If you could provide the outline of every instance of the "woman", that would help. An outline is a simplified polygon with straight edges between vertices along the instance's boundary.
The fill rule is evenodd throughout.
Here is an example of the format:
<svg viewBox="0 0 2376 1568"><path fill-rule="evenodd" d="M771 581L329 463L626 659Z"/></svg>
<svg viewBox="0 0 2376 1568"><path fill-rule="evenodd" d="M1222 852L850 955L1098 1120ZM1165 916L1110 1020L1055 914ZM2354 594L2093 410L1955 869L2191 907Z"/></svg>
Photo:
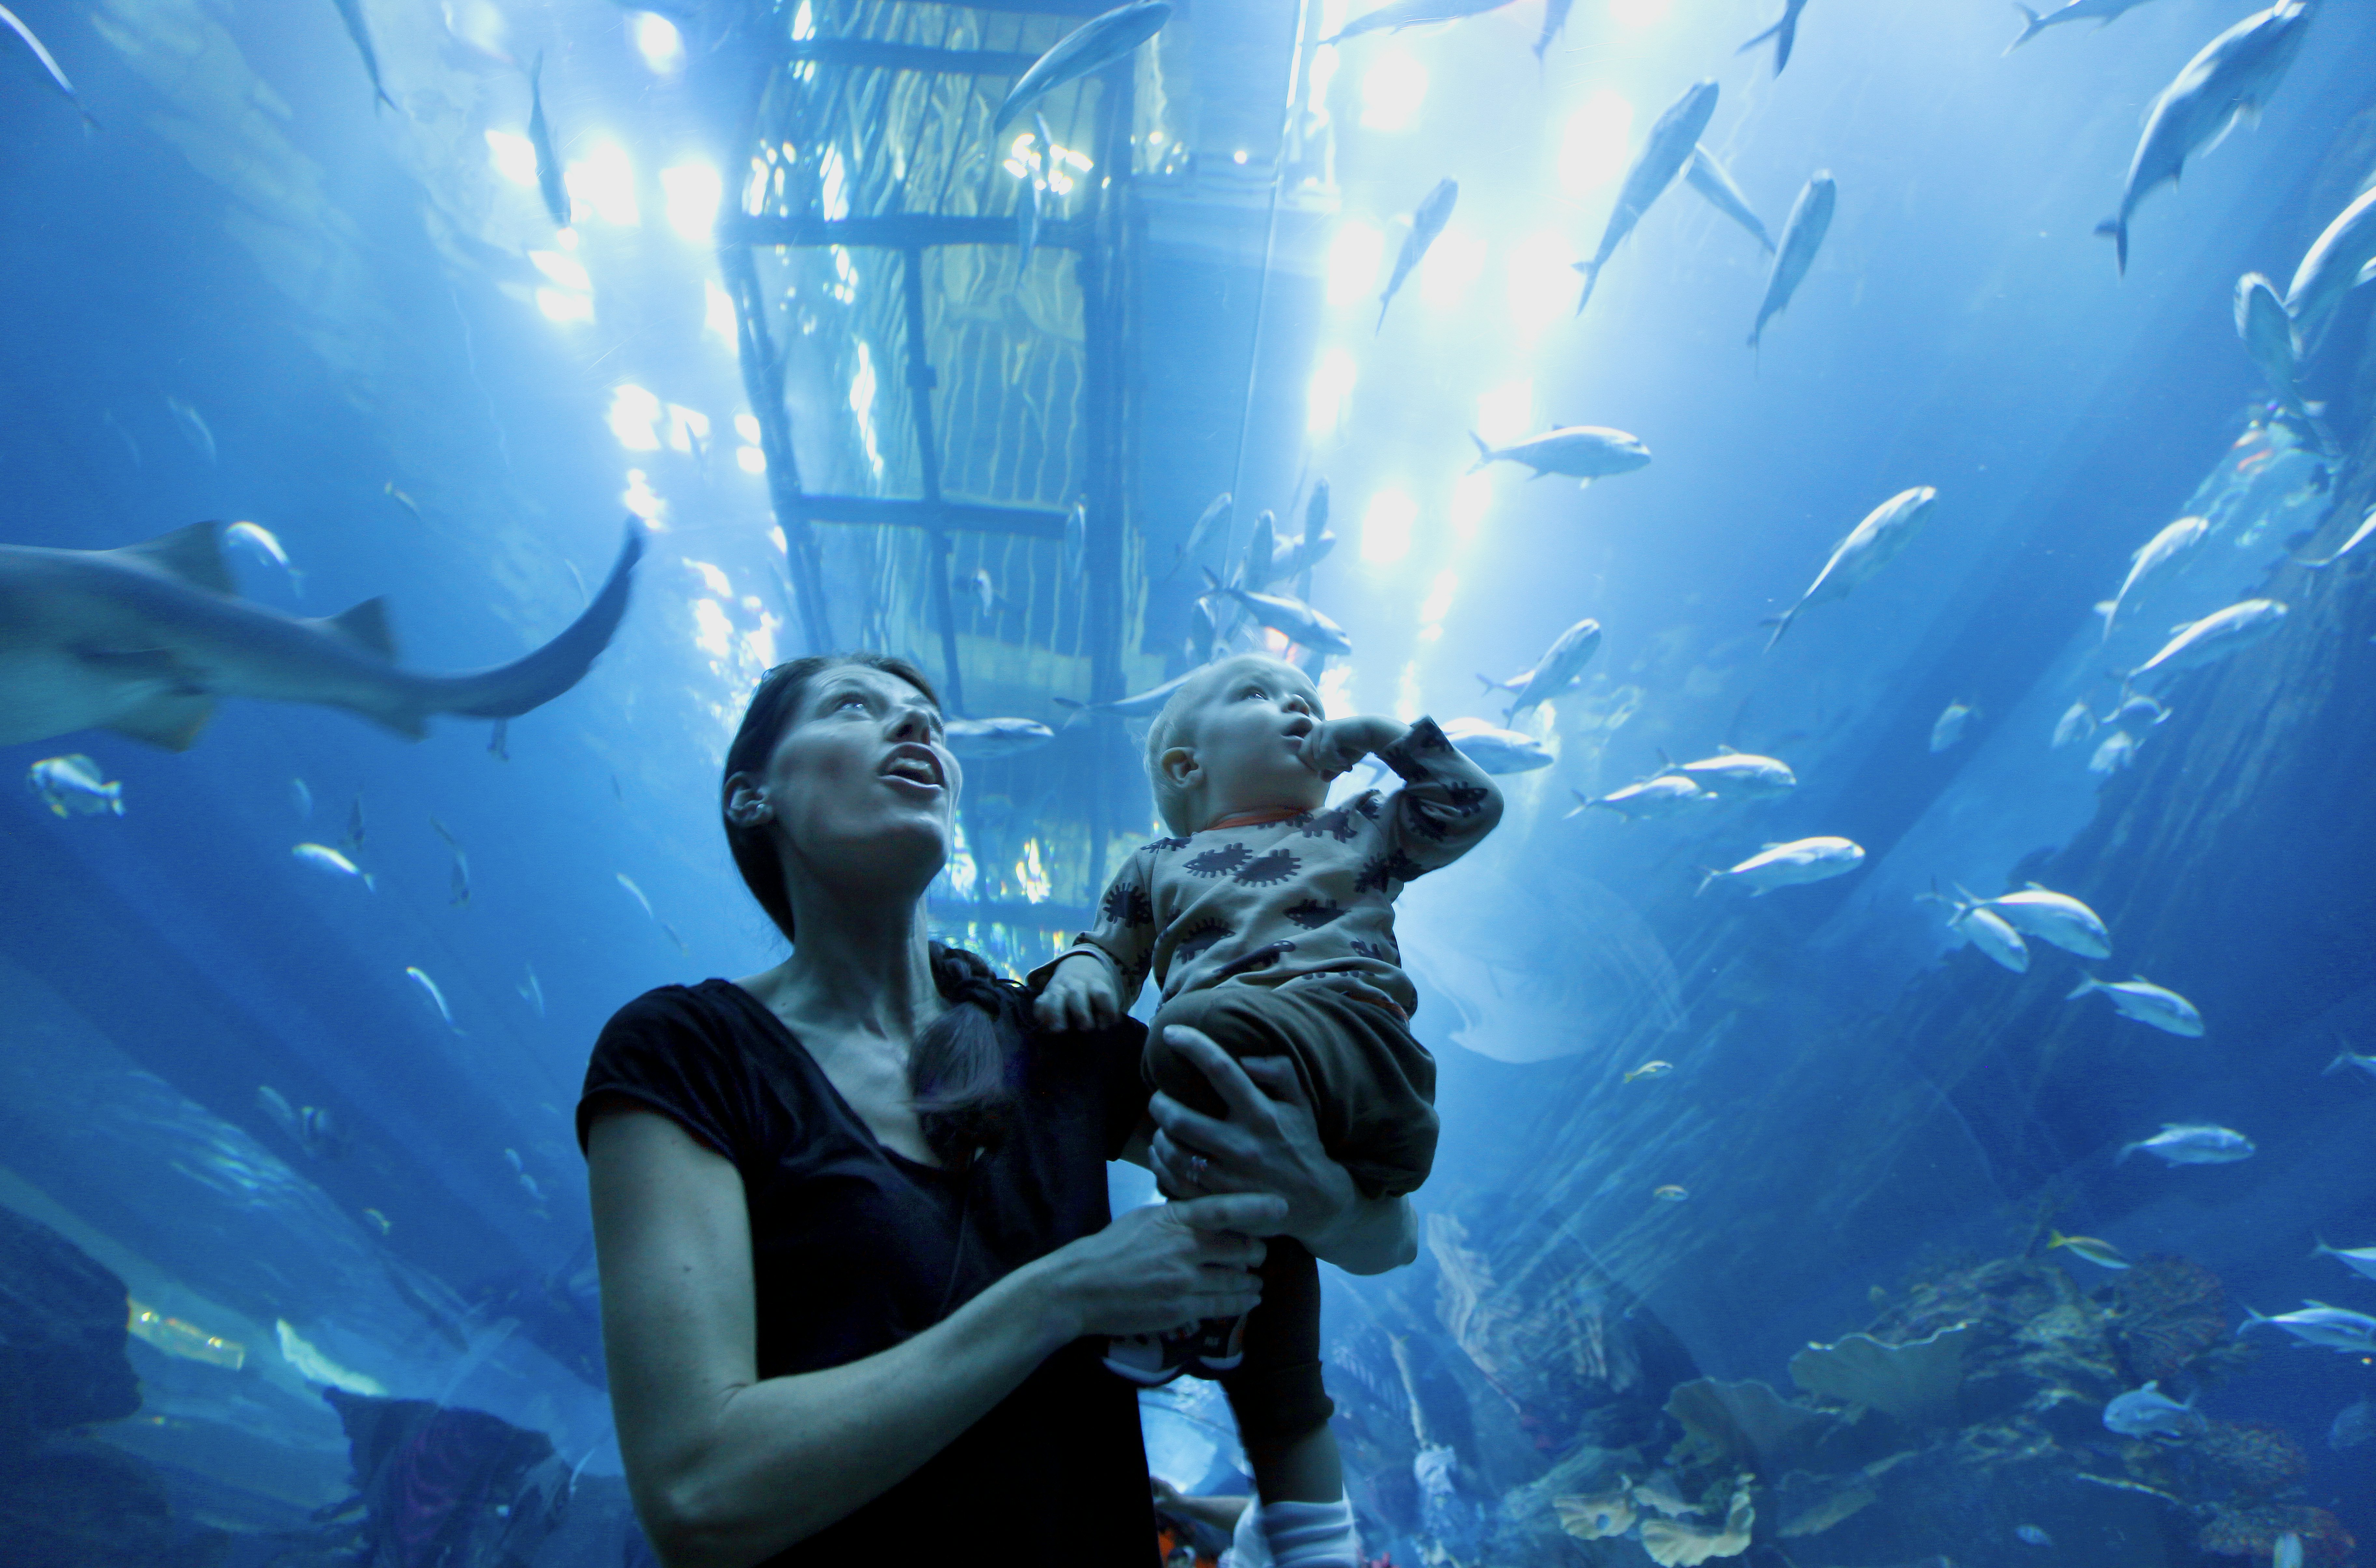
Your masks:
<svg viewBox="0 0 2376 1568"><path fill-rule="evenodd" d="M773 670L755 694L728 757L722 813L738 869L794 949L782 964L740 982L659 989L623 1008L597 1043L577 1119L588 1161L612 1404L630 1488L647 1531L669 1568L905 1563L940 1558L1101 1568L1150 1561L1155 1536L1133 1390L1098 1364L1100 1339L1249 1310L1265 1234L1290 1234L1340 1267L1371 1273L1408 1261L1415 1247L1407 1205L1360 1200L1348 1174L1325 1159L1290 1075L1192 1043L1231 1111L1220 1121L1146 1092L1137 1079L1137 1025L1091 1037L1035 1037L1018 994L971 956L927 943L921 900L950 851L958 774L929 682L902 660L852 655L806 659ZM1108 1219L1102 1162L1140 1157L1179 1189L1214 1195Z"/></svg>

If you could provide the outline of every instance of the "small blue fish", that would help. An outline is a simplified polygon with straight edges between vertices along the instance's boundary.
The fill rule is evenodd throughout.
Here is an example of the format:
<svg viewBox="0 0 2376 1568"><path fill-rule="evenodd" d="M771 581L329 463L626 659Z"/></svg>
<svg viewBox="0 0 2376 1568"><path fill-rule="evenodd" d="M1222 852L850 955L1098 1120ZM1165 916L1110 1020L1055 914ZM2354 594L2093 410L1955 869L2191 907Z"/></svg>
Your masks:
<svg viewBox="0 0 2376 1568"><path fill-rule="evenodd" d="M449 1030L460 1033L442 992L432 977L418 966L408 966L404 972L415 984Z"/></svg>
<svg viewBox="0 0 2376 1568"><path fill-rule="evenodd" d="M53 814L63 819L70 815L125 814L121 782L103 781L103 771L89 756L70 754L36 760L28 771L27 784Z"/></svg>
<svg viewBox="0 0 2376 1568"><path fill-rule="evenodd" d="M332 875L360 878L369 890L376 891L375 876L363 871L345 855L328 846L312 843L301 843L292 847L292 855L302 863Z"/></svg>
<svg viewBox="0 0 2376 1568"><path fill-rule="evenodd" d="M2017 1539L2029 1546L2038 1548L2051 1548L2054 1544L2050 1536L2042 1528L2034 1525L2024 1525L2016 1528L2014 1533Z"/></svg>

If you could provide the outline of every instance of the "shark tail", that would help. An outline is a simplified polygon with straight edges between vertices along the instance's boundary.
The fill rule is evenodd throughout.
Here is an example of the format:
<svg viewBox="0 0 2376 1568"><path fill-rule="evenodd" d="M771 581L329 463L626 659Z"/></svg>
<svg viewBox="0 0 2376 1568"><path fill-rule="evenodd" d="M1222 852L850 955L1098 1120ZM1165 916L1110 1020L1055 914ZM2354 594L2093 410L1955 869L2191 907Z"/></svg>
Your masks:
<svg viewBox="0 0 2376 1568"><path fill-rule="evenodd" d="M625 540L601 589L571 625L547 643L514 663L473 675L412 678L420 692L416 706L421 713L442 712L483 718L515 718L559 697L580 681L612 639L627 607L634 569L645 547L645 530L639 522L631 518Z"/></svg>
<svg viewBox="0 0 2376 1568"><path fill-rule="evenodd" d="M2040 14L2015 0L2015 7L2026 18L2026 24L2022 30L2004 51L2007 55L2027 41L2047 25Z"/></svg>
<svg viewBox="0 0 2376 1568"><path fill-rule="evenodd" d="M2093 231L2099 236L2111 238L2115 241L2117 264L2121 273L2124 277L2128 248L2128 222L2123 217L2106 219L2098 224Z"/></svg>

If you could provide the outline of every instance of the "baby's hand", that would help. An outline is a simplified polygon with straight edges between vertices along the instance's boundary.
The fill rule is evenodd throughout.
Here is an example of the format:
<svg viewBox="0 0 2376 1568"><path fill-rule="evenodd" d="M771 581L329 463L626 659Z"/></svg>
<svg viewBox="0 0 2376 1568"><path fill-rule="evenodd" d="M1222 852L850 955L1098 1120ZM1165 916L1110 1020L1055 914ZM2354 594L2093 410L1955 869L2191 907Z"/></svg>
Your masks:
<svg viewBox="0 0 2376 1568"><path fill-rule="evenodd" d="M1333 779L1348 771L1365 756L1393 743L1407 732L1408 726L1391 719L1375 716L1352 716L1323 722L1303 738L1299 760L1325 779Z"/></svg>
<svg viewBox="0 0 2376 1568"><path fill-rule="evenodd" d="M1036 1018L1042 1027L1058 1032L1108 1028L1118 1020L1123 1008L1110 967L1102 959L1083 951L1060 961L1034 1005Z"/></svg>

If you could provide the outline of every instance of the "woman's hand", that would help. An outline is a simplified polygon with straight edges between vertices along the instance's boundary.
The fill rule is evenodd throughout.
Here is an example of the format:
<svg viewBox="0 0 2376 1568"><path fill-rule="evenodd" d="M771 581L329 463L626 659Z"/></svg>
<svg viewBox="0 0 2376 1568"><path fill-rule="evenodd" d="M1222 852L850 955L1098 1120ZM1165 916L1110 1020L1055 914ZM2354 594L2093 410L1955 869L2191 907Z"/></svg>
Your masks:
<svg viewBox="0 0 2376 1568"><path fill-rule="evenodd" d="M1268 1193L1286 1200L1286 1219L1277 1230L1318 1251L1361 1205L1360 1191L1344 1169L1327 1157L1320 1142L1314 1116L1291 1062L1286 1057L1233 1058L1202 1032L1171 1025L1165 1040L1201 1068L1229 1109L1226 1121L1202 1114L1158 1091L1148 1109L1158 1128L1150 1149L1150 1163L1162 1191L1186 1198L1218 1193Z"/></svg>
<svg viewBox="0 0 2376 1568"><path fill-rule="evenodd" d="M1264 1257L1264 1244L1255 1236L1277 1232L1288 1211L1285 1201L1266 1194L1247 1192L1139 1208L1123 1213L1102 1230L1057 1250L1027 1267L1040 1271L1056 1311L1066 1315L1072 1337L1158 1332L1209 1317L1232 1316L1251 1310L1260 1298L1260 1280L1253 1272Z"/></svg>

